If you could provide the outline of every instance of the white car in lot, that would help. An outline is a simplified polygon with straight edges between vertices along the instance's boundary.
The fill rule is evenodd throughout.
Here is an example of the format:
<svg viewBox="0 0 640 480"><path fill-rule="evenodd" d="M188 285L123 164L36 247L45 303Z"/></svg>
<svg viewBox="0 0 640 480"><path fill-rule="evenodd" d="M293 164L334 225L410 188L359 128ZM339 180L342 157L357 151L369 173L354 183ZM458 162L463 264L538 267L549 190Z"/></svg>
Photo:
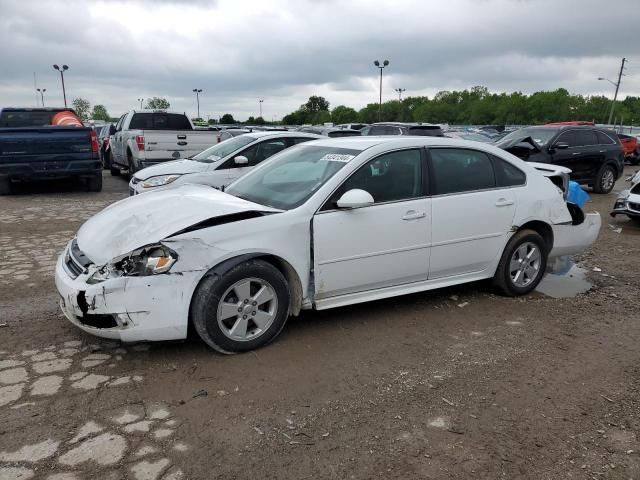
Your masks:
<svg viewBox="0 0 640 480"><path fill-rule="evenodd" d="M640 171L638 171L629 179L630 183L630 188L620 192L615 202L613 210L610 215L614 217L619 214L627 215L632 220L640 223Z"/></svg>
<svg viewBox="0 0 640 480"><path fill-rule="evenodd" d="M601 225L600 215L567 208L562 190L529 164L489 144L437 137L351 137L313 141L281 152L231 184L224 192L202 185L184 185L118 201L86 222L58 260L55 277L63 311L70 321L88 333L126 341L174 340L185 339L190 322L205 342L218 351L227 353L251 350L274 340L289 317L305 309L326 309L490 278L505 295L523 295L532 291L544 275L547 258L581 251L595 241Z"/></svg>
<svg viewBox="0 0 640 480"><path fill-rule="evenodd" d="M155 165L136 172L132 177L129 184L129 194L134 195L169 185L173 186L185 183L196 183L208 185L218 188L226 186L261 162L284 149L294 145L323 137L319 135L299 132L257 132L243 134L218 143L189 158Z"/></svg>

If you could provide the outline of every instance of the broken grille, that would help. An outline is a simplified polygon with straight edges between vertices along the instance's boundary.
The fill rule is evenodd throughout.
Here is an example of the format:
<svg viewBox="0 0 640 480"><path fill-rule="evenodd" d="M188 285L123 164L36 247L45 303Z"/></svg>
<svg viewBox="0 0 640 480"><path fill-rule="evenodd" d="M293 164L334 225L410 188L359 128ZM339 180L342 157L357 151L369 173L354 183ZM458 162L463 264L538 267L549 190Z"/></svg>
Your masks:
<svg viewBox="0 0 640 480"><path fill-rule="evenodd" d="M77 278L78 276L86 271L91 262L82 252L79 248L75 238L67 249L65 256L64 262L68 272L73 279Z"/></svg>

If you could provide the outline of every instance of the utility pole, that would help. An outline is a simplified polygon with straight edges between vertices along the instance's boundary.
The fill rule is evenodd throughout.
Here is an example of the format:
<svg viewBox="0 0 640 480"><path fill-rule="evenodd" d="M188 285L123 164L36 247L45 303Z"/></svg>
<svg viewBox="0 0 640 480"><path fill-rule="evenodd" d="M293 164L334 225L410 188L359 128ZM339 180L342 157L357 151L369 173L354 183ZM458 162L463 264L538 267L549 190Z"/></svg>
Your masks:
<svg viewBox="0 0 640 480"><path fill-rule="evenodd" d="M200 119L199 99L199 95L203 90L198 88L194 88L192 91L196 94L197 104L197 118Z"/></svg>
<svg viewBox="0 0 640 480"><path fill-rule="evenodd" d="M374 63L375 66L380 69L380 76L379 99L379 105L378 120L380 123L381 119L382 97L382 85L383 69L389 65L389 61L388 60L384 60L382 64L382 66L378 60L375 60Z"/></svg>
<svg viewBox="0 0 640 480"><path fill-rule="evenodd" d="M264 99L260 99L258 100L259 102L259 115L261 119L262 117L262 104L264 101Z"/></svg>
<svg viewBox="0 0 640 480"><path fill-rule="evenodd" d="M406 89L402 88L395 88L397 89L393 89L399 94L399 101L401 101L402 93L406 91Z"/></svg>
<svg viewBox="0 0 640 480"><path fill-rule="evenodd" d="M46 92L46 88L40 89L41 88L36 88L37 92L39 92L41 97L42 103L42 107L44 107L45 106L44 101L44 92Z"/></svg>
<svg viewBox="0 0 640 480"><path fill-rule="evenodd" d="M621 77L623 76L623 72L626 61L626 58L623 58L622 60L620 69L617 82L615 84L616 87L612 104L608 121L608 124L611 124L611 122L613 115L619 89L621 81Z"/></svg>
<svg viewBox="0 0 640 480"><path fill-rule="evenodd" d="M144 98L139 98L137 99L140 104L140 108L142 111L143 107L143 104Z"/></svg>
<svg viewBox="0 0 640 480"><path fill-rule="evenodd" d="M66 93L64 81L64 71L68 70L69 69L68 65L62 65L62 67L60 67L56 64L54 64L53 67L56 70L60 72L63 94L65 109L67 106Z"/></svg>

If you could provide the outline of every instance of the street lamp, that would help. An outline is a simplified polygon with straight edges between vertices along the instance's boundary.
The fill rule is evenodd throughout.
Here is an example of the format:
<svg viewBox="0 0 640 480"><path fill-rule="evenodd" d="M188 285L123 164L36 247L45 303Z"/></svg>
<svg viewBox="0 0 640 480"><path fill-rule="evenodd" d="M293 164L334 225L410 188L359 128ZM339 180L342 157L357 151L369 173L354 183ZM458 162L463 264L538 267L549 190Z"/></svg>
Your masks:
<svg viewBox="0 0 640 480"><path fill-rule="evenodd" d="M62 65L62 67L60 67L56 64L54 64L53 67L56 70L60 72L62 84L64 102L65 108L67 107L66 94L64 80L64 71L68 70L70 68L66 65Z"/></svg>
<svg viewBox="0 0 640 480"><path fill-rule="evenodd" d="M380 69L380 82L379 103L379 110L378 121L381 121L381 116L382 94L382 83L383 69L390 64L388 60L384 60L381 66L379 60L375 60L374 63L375 66Z"/></svg>
<svg viewBox="0 0 640 480"><path fill-rule="evenodd" d="M137 100L140 104L140 109L143 109L143 104L144 98L138 98Z"/></svg>
<svg viewBox="0 0 640 480"><path fill-rule="evenodd" d="M197 103L197 118L200 118L199 103L199 92L200 94L203 90L202 89L194 88L193 91L196 95Z"/></svg>
<svg viewBox="0 0 640 480"><path fill-rule="evenodd" d="M44 92L46 92L46 88L41 89L39 88L35 89L40 93L42 102L42 104L43 108L45 106L44 101Z"/></svg>
<svg viewBox="0 0 640 480"><path fill-rule="evenodd" d="M262 104L264 101L264 99L259 99L259 111L260 115L259 115L262 119Z"/></svg>
<svg viewBox="0 0 640 480"><path fill-rule="evenodd" d="M407 90L403 88L395 88L397 89L393 89L399 94L399 101L401 101L401 97L403 92Z"/></svg>

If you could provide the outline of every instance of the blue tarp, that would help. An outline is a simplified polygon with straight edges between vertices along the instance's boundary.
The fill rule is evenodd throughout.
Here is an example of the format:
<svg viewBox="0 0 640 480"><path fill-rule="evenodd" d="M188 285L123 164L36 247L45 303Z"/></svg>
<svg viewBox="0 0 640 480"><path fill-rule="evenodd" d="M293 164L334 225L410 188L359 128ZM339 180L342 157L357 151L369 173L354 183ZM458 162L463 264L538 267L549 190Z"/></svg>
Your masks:
<svg viewBox="0 0 640 480"><path fill-rule="evenodd" d="M590 197L580 186L577 182L573 181L569 181L569 190L567 198L568 203L569 202L577 205L581 208L583 208L585 203L589 201Z"/></svg>

